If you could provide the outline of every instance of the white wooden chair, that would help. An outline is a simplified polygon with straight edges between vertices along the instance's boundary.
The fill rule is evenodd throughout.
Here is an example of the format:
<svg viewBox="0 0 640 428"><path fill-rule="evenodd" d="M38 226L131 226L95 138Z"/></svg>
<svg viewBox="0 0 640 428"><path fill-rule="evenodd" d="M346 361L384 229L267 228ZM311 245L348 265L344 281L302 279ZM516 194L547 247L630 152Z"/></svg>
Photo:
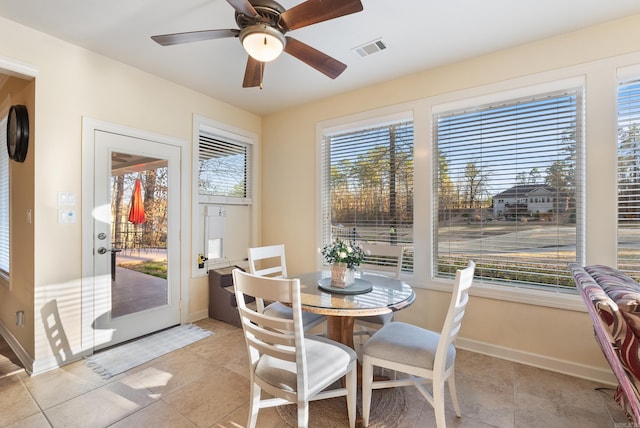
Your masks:
<svg viewBox="0 0 640 428"><path fill-rule="evenodd" d="M285 253L285 248L283 244L249 248L248 252L249 266L250 273L257 276L262 276L274 278L287 278L287 273ZM291 308L276 301L269 304L265 307L264 299L256 297L256 304L259 312L290 319L292 318L292 312ZM310 313L302 311L302 316L304 329L307 331L320 324L327 319L324 315Z"/></svg>
<svg viewBox="0 0 640 428"><path fill-rule="evenodd" d="M357 358L355 351L347 346L323 337L304 334L300 298L300 279L283 279L255 276L236 269L233 273L236 297L250 360L250 373L251 389L249 417L247 426L251 428L256 426L259 409L287 404L297 404L298 427L308 427L309 401L345 396L350 427L354 428L356 420ZM283 302L291 305L292 318L288 319L269 315L248 307L245 303L245 295L263 299ZM337 381L346 376L344 387ZM260 396L264 389L269 398Z"/></svg>
<svg viewBox="0 0 640 428"><path fill-rule="evenodd" d="M391 245L383 244L363 243L361 246L365 255L365 263L360 264L360 272L363 274L370 273L383 274L399 279L402 267L404 246L398 245ZM354 336L370 336L382 326L392 321L394 317L394 313L389 313L373 316L359 317L354 320Z"/></svg>
<svg viewBox="0 0 640 428"><path fill-rule="evenodd" d="M444 387L447 381L456 415L462 417L456 393L454 372L456 351L454 341L459 331L469 298L468 291L472 284L476 264L470 260L468 267L457 271L450 305L440 334L410 324L399 322L388 323L375 333L363 346L362 383L363 426L368 426L371 402L372 389L376 389L410 385L416 386L425 399L434 407L437 428L445 428ZM373 366L394 370L398 373L406 373L408 377L401 377L390 380L373 381ZM427 390L422 383L432 382L432 394Z"/></svg>

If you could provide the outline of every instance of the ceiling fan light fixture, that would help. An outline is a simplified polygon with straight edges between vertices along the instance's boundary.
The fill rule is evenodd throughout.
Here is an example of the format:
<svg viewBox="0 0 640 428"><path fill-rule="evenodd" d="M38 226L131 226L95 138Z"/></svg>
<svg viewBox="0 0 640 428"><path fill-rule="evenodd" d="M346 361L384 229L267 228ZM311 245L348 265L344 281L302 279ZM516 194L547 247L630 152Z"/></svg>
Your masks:
<svg viewBox="0 0 640 428"><path fill-rule="evenodd" d="M280 31L270 26L257 24L246 27L242 30L239 35L240 40L244 48L249 55L258 61L263 62L268 62L277 58L283 51L286 41L284 36Z"/></svg>

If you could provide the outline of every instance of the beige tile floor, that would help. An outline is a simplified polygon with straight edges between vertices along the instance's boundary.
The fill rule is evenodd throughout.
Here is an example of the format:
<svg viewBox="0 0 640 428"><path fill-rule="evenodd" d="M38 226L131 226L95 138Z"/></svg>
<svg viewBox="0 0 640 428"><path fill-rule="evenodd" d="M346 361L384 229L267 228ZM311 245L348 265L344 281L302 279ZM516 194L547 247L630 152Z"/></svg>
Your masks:
<svg viewBox="0 0 640 428"><path fill-rule="evenodd" d="M206 319L196 324L216 332L212 336L108 380L103 380L81 361L32 378L23 373L1 374L15 371L15 362L8 361L0 339L0 427L148 427L159 428L199 427L238 428L246 425L249 387L247 375L247 357L241 330L222 322ZM623 428L631 426L610 396L611 391L598 392L599 384L466 351L459 351L457 363L457 385L463 416L459 420L448 405L447 424L453 427L616 427ZM434 412L413 387L406 387L408 410L401 423L402 427L426 427L435 425ZM258 427L280 427L284 425L275 409L263 409L258 418Z"/></svg>

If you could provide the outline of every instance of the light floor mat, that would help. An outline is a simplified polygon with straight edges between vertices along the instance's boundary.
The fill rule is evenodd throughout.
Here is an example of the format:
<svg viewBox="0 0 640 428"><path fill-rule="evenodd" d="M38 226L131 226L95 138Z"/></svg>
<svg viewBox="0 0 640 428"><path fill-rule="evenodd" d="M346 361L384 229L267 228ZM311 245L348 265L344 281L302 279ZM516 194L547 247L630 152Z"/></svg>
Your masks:
<svg viewBox="0 0 640 428"><path fill-rule="evenodd" d="M212 332L191 324L186 324L164 330L95 354L86 358L86 364L103 377L107 379L173 351L212 335Z"/></svg>

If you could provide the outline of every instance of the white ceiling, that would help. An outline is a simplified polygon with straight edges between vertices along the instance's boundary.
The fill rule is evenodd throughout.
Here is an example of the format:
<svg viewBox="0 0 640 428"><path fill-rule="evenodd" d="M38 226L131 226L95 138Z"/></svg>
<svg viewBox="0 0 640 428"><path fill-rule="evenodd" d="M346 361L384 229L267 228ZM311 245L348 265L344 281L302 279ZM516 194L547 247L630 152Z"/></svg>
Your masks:
<svg viewBox="0 0 640 428"><path fill-rule="evenodd" d="M336 79L332 80L286 53L265 67L264 88L241 88L247 55L236 37L163 47L150 40L151 35L200 30L237 28L234 18L234 9L224 0L0 0L0 15L17 22L162 77L257 114L266 114L306 102L380 82L433 67L578 29L640 12L640 1L633 0L361 0L365 11L289 32L289 35L347 64L347 70ZM379 38L388 45L388 49L364 58L358 56L350 49ZM278 0L287 10L303 0Z"/></svg>

